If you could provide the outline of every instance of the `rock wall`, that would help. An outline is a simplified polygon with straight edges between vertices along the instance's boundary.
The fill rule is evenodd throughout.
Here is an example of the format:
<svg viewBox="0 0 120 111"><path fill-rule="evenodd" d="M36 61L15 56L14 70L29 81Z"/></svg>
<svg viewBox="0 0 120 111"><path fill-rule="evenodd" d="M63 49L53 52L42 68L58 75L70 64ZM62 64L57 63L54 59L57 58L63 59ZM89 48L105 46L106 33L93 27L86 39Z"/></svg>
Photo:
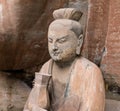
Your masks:
<svg viewBox="0 0 120 111"><path fill-rule="evenodd" d="M11 73L0 72L0 111L22 111L23 109L24 104L26 103L26 98L27 100L30 90L30 88L22 81L12 76L11 77Z"/></svg>
<svg viewBox="0 0 120 111"><path fill-rule="evenodd" d="M120 70L119 68L120 64L119 60L120 62L120 25L119 27L120 21L120 2L119 0L115 0L114 2L111 0L91 0L89 1L88 10L88 16L86 34L84 46L83 55L84 55L99 66L100 66L103 72L105 80L111 84L117 84L119 87L120 83Z"/></svg>
<svg viewBox="0 0 120 111"><path fill-rule="evenodd" d="M85 51L87 58L88 58L98 65L100 65L101 59L102 59L102 55L104 50L105 41L107 33L108 19L109 4L107 2L109 1L101 0L90 0L89 3L88 8L89 6L88 12L88 16L86 32L84 47L83 51Z"/></svg>
<svg viewBox="0 0 120 111"><path fill-rule="evenodd" d="M112 83L117 83L119 86L120 88L120 0L115 0L114 2L111 0L109 2L109 14L108 27L105 43L105 47L102 60L101 63L101 68L106 75L105 77L107 80L107 81L111 82L112 80Z"/></svg>
<svg viewBox="0 0 120 111"><path fill-rule="evenodd" d="M47 50L47 37L46 39L47 34L47 30L48 26L52 19L52 14L53 10L58 8L60 7L64 7L68 2L68 0L29 0L31 1L25 0L1 0L0 3L0 51L0 70L15 70L24 69L35 66L36 65L42 64L49 58Z"/></svg>

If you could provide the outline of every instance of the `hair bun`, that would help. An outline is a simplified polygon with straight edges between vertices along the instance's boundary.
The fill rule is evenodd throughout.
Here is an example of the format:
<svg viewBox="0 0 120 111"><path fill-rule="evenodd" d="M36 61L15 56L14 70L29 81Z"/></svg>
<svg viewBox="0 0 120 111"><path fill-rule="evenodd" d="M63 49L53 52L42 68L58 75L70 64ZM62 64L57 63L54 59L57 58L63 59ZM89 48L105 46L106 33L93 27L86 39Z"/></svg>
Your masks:
<svg viewBox="0 0 120 111"><path fill-rule="evenodd" d="M60 8L62 9L55 10L53 13L54 20L55 19L69 19L77 21L79 21L82 15L82 12L81 11L74 8Z"/></svg>

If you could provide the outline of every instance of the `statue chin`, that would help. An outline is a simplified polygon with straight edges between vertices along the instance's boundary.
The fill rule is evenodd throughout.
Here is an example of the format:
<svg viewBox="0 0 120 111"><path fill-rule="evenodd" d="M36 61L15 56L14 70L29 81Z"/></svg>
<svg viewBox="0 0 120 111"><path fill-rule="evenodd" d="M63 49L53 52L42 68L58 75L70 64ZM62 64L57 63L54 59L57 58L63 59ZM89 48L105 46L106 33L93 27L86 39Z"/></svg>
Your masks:
<svg viewBox="0 0 120 111"><path fill-rule="evenodd" d="M58 62L63 61L61 60L63 59L58 56L51 56L51 58L56 62Z"/></svg>
<svg viewBox="0 0 120 111"><path fill-rule="evenodd" d="M60 63L63 64L61 63L65 64L63 63L68 63L72 62L75 58L71 57L72 58L65 58L57 56L58 57L51 57L53 61L54 60L56 63Z"/></svg>

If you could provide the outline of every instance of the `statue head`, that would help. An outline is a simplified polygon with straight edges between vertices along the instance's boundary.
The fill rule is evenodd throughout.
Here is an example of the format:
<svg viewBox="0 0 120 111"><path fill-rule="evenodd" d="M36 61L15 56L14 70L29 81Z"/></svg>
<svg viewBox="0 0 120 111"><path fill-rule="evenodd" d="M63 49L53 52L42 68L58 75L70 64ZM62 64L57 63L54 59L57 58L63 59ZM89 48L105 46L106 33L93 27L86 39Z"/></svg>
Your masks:
<svg viewBox="0 0 120 111"><path fill-rule="evenodd" d="M66 62L74 60L77 55L80 55L80 52L83 41L83 31L81 26L80 23L74 20L64 19L58 19L54 21L50 24L48 32L48 46L50 55L53 60L57 62Z"/></svg>

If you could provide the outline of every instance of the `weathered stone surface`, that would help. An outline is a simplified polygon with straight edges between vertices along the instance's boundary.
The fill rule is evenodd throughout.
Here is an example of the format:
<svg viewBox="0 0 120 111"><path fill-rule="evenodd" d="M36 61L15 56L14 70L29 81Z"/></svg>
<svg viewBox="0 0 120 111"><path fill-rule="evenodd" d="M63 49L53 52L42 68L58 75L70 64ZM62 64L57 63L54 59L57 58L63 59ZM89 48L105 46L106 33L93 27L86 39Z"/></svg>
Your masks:
<svg viewBox="0 0 120 111"><path fill-rule="evenodd" d="M75 17L70 15L74 8L70 9L62 8L62 9L58 9L55 14L58 19L53 21L50 25L49 27L48 34L48 45L49 53L51 57L51 59L43 65L39 73L36 73L35 78L35 84L31 92L24 108L24 111L29 110L33 110L34 108L38 111L40 111L35 108L41 109L39 108L55 111L104 111L105 103L105 94L104 83L101 71L99 69L96 65L91 62L83 57L81 57L81 49L83 42L83 33L81 25L78 21L72 20ZM62 18L67 18L63 15L67 12L67 17L71 19L64 19ZM61 10L65 12L65 13L61 13ZM74 13L79 12L76 10L74 10L75 12Z"/></svg>
<svg viewBox="0 0 120 111"><path fill-rule="evenodd" d="M105 51L104 51L102 60L101 67L105 74L108 74L104 76L106 77L106 79L111 82L116 82L120 87L120 0L116 0L114 1L110 0L109 3L109 18L108 27L106 39L105 44Z"/></svg>
<svg viewBox="0 0 120 111"><path fill-rule="evenodd" d="M61 8L63 9L55 10L53 13L54 20L55 19L69 19L77 21L79 21L82 15L82 12L74 8Z"/></svg>
<svg viewBox="0 0 120 111"><path fill-rule="evenodd" d="M8 0L0 0L0 70L6 70L10 71L15 70L27 69L28 72L31 71L31 67L33 68L32 73L35 72L36 68L40 67L49 57L47 50L47 29L49 24L52 19L52 15L51 17L53 10L54 10L60 7L76 7L82 9L86 9L87 5L85 6L87 0L57 0ZM16 111L21 111L24 103L24 101L22 97L24 90L26 91L24 84L20 81L16 79L13 79L12 76L6 76L5 72L1 77L0 75L1 83L1 91L0 95L4 97L5 93L7 97L7 101L5 97L0 103L0 110L6 111L8 109L5 107L12 108L9 110ZM86 12L84 18L83 16L81 21L84 21L86 16ZM6 94L6 90L7 87L8 89L8 94ZM84 2L84 5L81 5L82 2ZM9 81L8 77L11 77ZM24 95L24 96L29 94L28 93ZM16 88L16 91L13 89Z"/></svg>
<svg viewBox="0 0 120 111"><path fill-rule="evenodd" d="M60 7L64 7L64 5L68 3L68 0L51 0L53 1L45 0L29 0L31 1L25 0L1 0L0 3L0 69L2 70L23 69L35 66L36 65L41 64L47 60L49 58L47 50L47 45L46 47L47 41L47 36L46 38L48 24L52 19L52 14L53 10Z"/></svg>
<svg viewBox="0 0 120 111"><path fill-rule="evenodd" d="M76 8L82 12L83 14L79 22L80 22L83 27L84 32L85 32L86 24L88 11L88 0L69 0L69 2L68 7L72 8Z"/></svg>
<svg viewBox="0 0 120 111"><path fill-rule="evenodd" d="M106 104L105 111L120 111L120 101L111 100L107 99L106 102Z"/></svg>
<svg viewBox="0 0 120 111"><path fill-rule="evenodd" d="M0 0L0 70L12 70L24 69L34 67L34 66L43 64L49 58L46 43L47 45L47 29L49 24L52 19L52 15L51 17L53 10L54 10L61 7L75 7L81 10L86 13L83 16L81 21L84 21L83 23L85 27L85 19L87 14L87 0L51 0L53 1L47 0L29 0L31 1L23 0L8 0L10 1L4 0Z"/></svg>
<svg viewBox="0 0 120 111"><path fill-rule="evenodd" d="M104 48L107 31L108 19L108 10L109 6L108 1L104 0L90 0L88 4L88 16L87 25L85 41L84 46L84 52L83 52L85 56L94 62L99 65L102 57L102 55Z"/></svg>
<svg viewBox="0 0 120 111"><path fill-rule="evenodd" d="M120 67L119 69L120 63L120 25L119 27L120 21L120 1L118 0L113 1L111 0L91 0L89 1L88 10L88 19L87 24L86 35L83 49L83 55L85 56L95 63L100 66L105 76L105 79L110 82L112 83L115 82L119 85L120 85Z"/></svg>
<svg viewBox="0 0 120 111"><path fill-rule="evenodd" d="M9 73L6 73L0 72L0 111L22 111L25 103L29 94L30 90L30 89L26 84L21 81L17 79Z"/></svg>

